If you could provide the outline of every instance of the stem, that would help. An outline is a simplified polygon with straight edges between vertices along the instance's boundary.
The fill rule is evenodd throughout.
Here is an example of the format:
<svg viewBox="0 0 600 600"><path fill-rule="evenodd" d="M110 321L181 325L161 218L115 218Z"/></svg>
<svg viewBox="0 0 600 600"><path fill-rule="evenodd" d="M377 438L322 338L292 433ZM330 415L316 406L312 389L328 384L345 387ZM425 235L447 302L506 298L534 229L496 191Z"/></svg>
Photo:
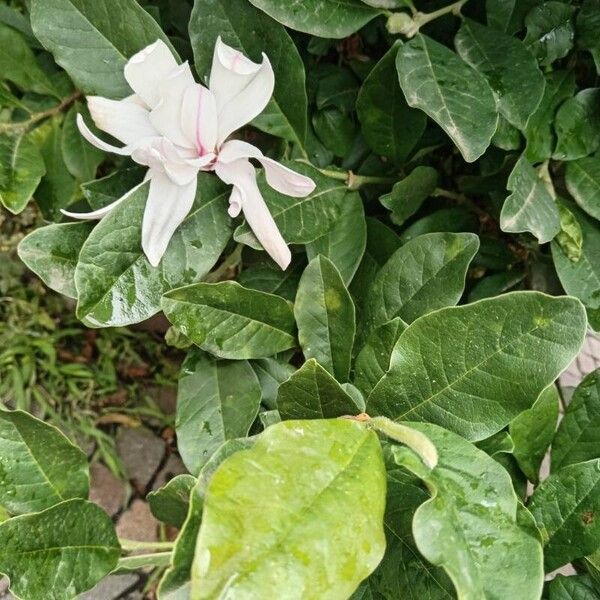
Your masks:
<svg viewBox="0 0 600 600"><path fill-rule="evenodd" d="M470 209L483 221L489 221L491 218L489 214L470 199L463 194L440 188L436 188L432 195L435 197L441 197L449 199L466 206Z"/></svg>
<svg viewBox="0 0 600 600"><path fill-rule="evenodd" d="M132 552L140 550L160 550L171 551L174 547L174 542L147 542L124 539L119 539L119 542L123 551L128 552Z"/></svg>
<svg viewBox="0 0 600 600"><path fill-rule="evenodd" d="M237 267L241 262L241 257L243 248L243 244L238 244L231 254L227 256L218 268L204 277L203 281L207 283L215 283L220 281L227 275L229 270Z"/></svg>
<svg viewBox="0 0 600 600"><path fill-rule="evenodd" d="M160 552L158 553L153 553L120 558L115 569L116 570L135 570L146 567L165 567L170 565L171 561L171 552Z"/></svg>
<svg viewBox="0 0 600 600"><path fill-rule="evenodd" d="M414 16L414 20L417 24L419 28L428 23L438 18L447 14L452 14L458 17L462 8L468 0L459 0L455 2L430 13L418 13Z"/></svg>
<svg viewBox="0 0 600 600"><path fill-rule="evenodd" d="M317 169L322 174L332 179L342 181L346 184L349 189L356 190L365 185L371 184L382 185L388 185L397 182L397 177L365 176L356 174L351 171L338 171L326 169L322 169L315 167L307 160L301 159L297 159L297 161Z"/></svg>
<svg viewBox="0 0 600 600"><path fill-rule="evenodd" d="M450 14L460 17L462 8L468 0L458 0L451 4L429 13L425 13L411 9L411 16L404 12L398 12L391 15L388 19L387 27L389 32L393 34L399 33L404 35L408 38L414 37L424 25L445 15Z"/></svg>
<svg viewBox="0 0 600 600"><path fill-rule="evenodd" d="M24 121L18 122L4 123L0 124L0 133L15 131L20 131L28 128L32 125L48 117L53 117L72 105L82 95L80 91L78 91L73 94L62 101L56 106L48 110L33 114L30 118Z"/></svg>

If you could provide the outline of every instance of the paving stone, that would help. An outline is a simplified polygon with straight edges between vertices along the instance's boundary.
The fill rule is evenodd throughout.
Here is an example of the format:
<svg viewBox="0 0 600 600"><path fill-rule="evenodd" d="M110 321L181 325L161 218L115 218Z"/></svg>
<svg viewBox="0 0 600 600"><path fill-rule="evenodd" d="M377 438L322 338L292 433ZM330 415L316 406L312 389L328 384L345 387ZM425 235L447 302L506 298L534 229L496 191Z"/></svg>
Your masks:
<svg viewBox="0 0 600 600"><path fill-rule="evenodd" d="M600 336L591 333L587 336L580 353L567 369L561 376L559 380L561 387L569 388L570 387L576 387L585 376L594 370L600 367Z"/></svg>
<svg viewBox="0 0 600 600"><path fill-rule="evenodd" d="M101 506L112 518L121 508L125 500L125 484L120 480L104 465L100 463L93 463L90 467L91 482L90 491L90 500Z"/></svg>
<svg viewBox="0 0 600 600"><path fill-rule="evenodd" d="M8 591L9 583L8 578L0 578L0 600L15 600L14 596Z"/></svg>
<svg viewBox="0 0 600 600"><path fill-rule="evenodd" d="M128 477L139 491L143 491L147 486L157 471L165 452L165 442L145 427L131 429L121 428L117 435L117 450L122 460Z"/></svg>
<svg viewBox="0 0 600 600"><path fill-rule="evenodd" d="M116 529L118 537L130 540L149 542L158 540L158 530L159 522L152 514L148 504L140 499L135 499L127 510L123 512L117 524Z"/></svg>
<svg viewBox="0 0 600 600"><path fill-rule="evenodd" d="M99 582L92 590L78 596L76 600L114 600L118 598L140 580L137 574L126 574L114 575L107 577Z"/></svg>
<svg viewBox="0 0 600 600"><path fill-rule="evenodd" d="M164 485L174 477L188 472L178 454L171 454L165 463L164 467L160 471L156 478L152 487L154 490L158 489Z"/></svg>
<svg viewBox="0 0 600 600"><path fill-rule="evenodd" d="M177 388L174 386L153 386L147 389L147 393L151 396L161 410L166 415L173 415L176 413L177 395Z"/></svg>

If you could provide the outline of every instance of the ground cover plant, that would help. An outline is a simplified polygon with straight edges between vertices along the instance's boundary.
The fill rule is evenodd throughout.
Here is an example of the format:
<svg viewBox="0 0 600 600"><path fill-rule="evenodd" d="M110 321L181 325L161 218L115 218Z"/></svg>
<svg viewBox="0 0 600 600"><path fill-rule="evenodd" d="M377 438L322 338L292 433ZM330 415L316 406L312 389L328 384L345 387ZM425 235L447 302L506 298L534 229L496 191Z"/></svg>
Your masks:
<svg viewBox="0 0 600 600"><path fill-rule="evenodd" d="M148 343L186 350L177 381L176 446L189 472L174 478L148 498L156 518L178 529L176 539L151 546L117 538L112 520L90 500L87 456L55 426L34 416L15 368L9 384L0 381L5 407L0 410L0 572L9 578L11 593L24 600L73 599L113 572L153 567L160 576L158 599L343 598L600 599L600 372L589 374L568 404L555 380L579 352L587 331L600 328L600 65L600 0L553 1L269 0L22 0L0 4L0 196L5 218L31 209L45 221L18 244L18 256L49 288L64 295L81 323L99 335L164 313L171 325L163 341L148 337ZM545 575L570 564L576 572L545 583ZM550 476L540 481L540 465L550 449ZM0 360L14 360L8 335ZM46 406L61 407L64 398L45 396Z"/></svg>

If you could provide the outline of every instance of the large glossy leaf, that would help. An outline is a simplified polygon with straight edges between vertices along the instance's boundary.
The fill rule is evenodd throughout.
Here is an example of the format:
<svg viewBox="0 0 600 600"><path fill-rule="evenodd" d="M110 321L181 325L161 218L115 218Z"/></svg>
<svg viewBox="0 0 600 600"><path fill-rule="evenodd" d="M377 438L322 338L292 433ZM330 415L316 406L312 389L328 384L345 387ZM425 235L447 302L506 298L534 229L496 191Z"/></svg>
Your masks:
<svg viewBox="0 0 600 600"><path fill-rule="evenodd" d="M539 397L531 408L519 414L510 424L509 430L514 446L512 451L521 469L530 482L538 483L540 468L545 455L553 439L559 414L559 398L556 386L552 385L542 392Z"/></svg>
<svg viewBox="0 0 600 600"><path fill-rule="evenodd" d="M524 129L530 116L534 113L541 101L544 91L545 81L534 57L527 48L519 39L479 24L467 18L463 23L455 39L455 45L460 56L487 79L498 100L498 107L501 113L511 124L520 129Z"/></svg>
<svg viewBox="0 0 600 600"><path fill-rule="evenodd" d="M0 134L0 203L11 212L15 214L22 211L31 198L42 177L46 172L44 163L38 146L30 133L21 133L17 135Z"/></svg>
<svg viewBox="0 0 600 600"><path fill-rule="evenodd" d="M127 61L133 54L160 38L168 44L168 39L154 20L135 0L119 0L117 5L111 0L31 0L31 24L36 37L54 56L57 63L66 70L77 86L87 94L97 94L113 98L127 96L132 92L123 76L123 70Z"/></svg>
<svg viewBox="0 0 600 600"><path fill-rule="evenodd" d="M533 8L527 15L525 19L527 34L524 41L532 49L539 61L548 66L556 60L565 57L573 46L574 34L574 26L573 19L574 7L559 1L547 1Z"/></svg>
<svg viewBox="0 0 600 600"><path fill-rule="evenodd" d="M358 268L365 250L367 233L365 215L362 200L358 194L347 195L342 205L339 217L327 233L306 245L306 251L309 261L320 254L326 257L336 266L346 285L350 283Z"/></svg>
<svg viewBox="0 0 600 600"><path fill-rule="evenodd" d="M271 17L290 28L317 36L331 38L343 38L349 36L382 12L358 0L306 0L300 4L291 3L287 0L249 0L253 5L267 13Z"/></svg>
<svg viewBox="0 0 600 600"><path fill-rule="evenodd" d="M146 172L145 168L139 165L136 165L125 168L116 170L111 174L101 178L85 182L80 186L82 192L92 209L96 210L107 206L121 197L134 187L142 182Z"/></svg>
<svg viewBox="0 0 600 600"><path fill-rule="evenodd" d="M553 127L555 113L562 102L572 96L575 90L575 73L571 70L564 70L546 74L546 83L541 103L529 120L525 132L527 143L525 154L531 163L537 163L548 159L552 156L555 145L555 135Z"/></svg>
<svg viewBox="0 0 600 600"><path fill-rule="evenodd" d="M75 270L81 248L93 228L93 224L88 222L75 223L53 224L37 229L28 235L19 243L18 250L19 257L33 272L37 274L48 287L71 298L77 298L75 283Z"/></svg>
<svg viewBox="0 0 600 600"><path fill-rule="evenodd" d="M573 160L584 157L597 150L600 145L600 88L590 88L582 91L562 104L556 115L554 125L557 135L557 146L552 157L558 160Z"/></svg>
<svg viewBox="0 0 600 600"><path fill-rule="evenodd" d="M32 51L25 38L16 30L0 22L0 45L3 49L0 58L0 79L10 81L23 91L30 91L46 95L56 95L57 93L48 77L39 66Z"/></svg>
<svg viewBox="0 0 600 600"><path fill-rule="evenodd" d="M216 38L220 35L224 42L242 51L251 59L260 62L263 51L268 55L275 74L275 87L272 99L263 112L253 123L266 132L303 144L305 140L307 123L307 101L306 96L304 66L295 45L283 27L275 23L263 13L253 7L245 0L195 0L189 26L191 43L194 53L195 67L201 77L208 75L211 67Z"/></svg>
<svg viewBox="0 0 600 600"><path fill-rule="evenodd" d="M251 365L255 372L260 384L262 392L261 403L269 409L274 411L277 407L277 397L279 386L291 376L297 368L285 361L277 358L266 358L257 360L251 361Z"/></svg>
<svg viewBox="0 0 600 600"><path fill-rule="evenodd" d="M552 297L536 292L515 292L463 306L441 309L417 320L400 336L392 355L390 370L372 392L367 404L367 412L371 415L381 414L397 420L416 419L439 424L472 440L482 440L500 430L522 411L530 407L539 395L570 363L582 346L587 323L582 305L576 299L565 297Z"/></svg>
<svg viewBox="0 0 600 600"><path fill-rule="evenodd" d="M593 580L587 575L576 575L568 576L558 574L550 583L548 587L549 596L549 600L599 600L600 594L597 589L593 584Z"/></svg>
<svg viewBox="0 0 600 600"><path fill-rule="evenodd" d="M225 593L236 597L281 598L287 596L292 585L298 597L311 598L346 599L378 564L384 553L383 515L385 500L385 470L376 434L355 421L341 420L286 421L267 428L252 449L236 453L221 464L208 485L192 573L192 600L199 600L217 597Z"/></svg>
<svg viewBox="0 0 600 600"><path fill-rule="evenodd" d="M600 457L600 370L596 370L585 377L576 389L561 421L552 445L552 472L566 466Z"/></svg>
<svg viewBox="0 0 600 600"><path fill-rule="evenodd" d="M376 153L386 157L396 163L403 163L419 140L425 129L426 117L423 113L408 106L398 82L395 60L401 43L397 41L371 71L363 83L357 101L356 108L364 136L368 144Z"/></svg>
<svg viewBox="0 0 600 600"><path fill-rule="evenodd" d="M373 330L368 337L366 343L358 354L355 362L353 382L367 397L389 369L392 352L397 340L408 326L399 316L381 325Z"/></svg>
<svg viewBox="0 0 600 600"><path fill-rule="evenodd" d="M348 415L355 415L361 412L351 397L345 392L337 381L321 366L314 359L310 359L287 380L280 385L277 397L277 406L282 420L297 419L316 419L333 418Z"/></svg>
<svg viewBox="0 0 600 600"><path fill-rule="evenodd" d="M201 283L173 290L163 297L162 307L169 320L175 325L192 341L203 349L219 357L234 359L246 359L267 357L295 346L295 324L291 305L281 297L245 288L235 282L227 281L215 284Z"/></svg>
<svg viewBox="0 0 600 600"><path fill-rule="evenodd" d="M397 447L393 449L396 461L414 473L426 483L433 497L418 508L414 516L412 528L416 543L422 554L432 563L443 567L451 577L459 598L474 599L494 598L500 600L512 600L516 598L539 598L543 587L542 549L538 539L522 528L517 517L518 501L509 475L494 459L457 435L432 424L414 423L410 425L427 435L437 448L439 458L437 466L429 470L409 449Z"/></svg>
<svg viewBox="0 0 600 600"><path fill-rule="evenodd" d="M600 521L597 517L600 510L600 458L566 466L554 473L537 488L531 498L529 507L535 518L545 543L544 558L546 569L551 571L573 560L592 553L600 547Z"/></svg>
<svg viewBox="0 0 600 600"><path fill-rule="evenodd" d="M365 307L365 322L368 331L397 317L401 317L405 322L410 323L420 316L439 308L456 304L463 293L467 269L479 246L478 236L468 233L434 233L419 236L398 249L380 270L371 286Z"/></svg>
<svg viewBox="0 0 600 600"><path fill-rule="evenodd" d="M89 484L87 459L84 453L70 442L59 430L21 411L8 411L0 410L0 507L14 515L42 510L68 499L87 496Z"/></svg>
<svg viewBox="0 0 600 600"><path fill-rule="evenodd" d="M555 267L562 285L566 292L579 298L590 312L600 308L600 224L575 207L569 206L570 210L575 216L581 228L582 238L581 255L577 262L571 261L556 242L552 243L552 255Z"/></svg>
<svg viewBox="0 0 600 600"><path fill-rule="evenodd" d="M340 382L348 381L356 325L354 304L337 269L329 259L320 255L309 263L302 276L294 306L294 313L298 329L298 339L306 359L314 358Z"/></svg>
<svg viewBox="0 0 600 600"><path fill-rule="evenodd" d="M526 157L522 156L516 164L509 178L507 186L511 193L505 200L501 214L501 227L503 231L512 233L529 232L535 236L540 243L545 243L553 239L560 230L560 218L558 208L550 193L536 171L529 163Z"/></svg>
<svg viewBox="0 0 600 600"><path fill-rule="evenodd" d="M467 162L473 162L483 154L489 145L496 129L498 118L494 95L486 79L464 62L448 48L426 36L418 34L415 38L401 47L398 53L396 63L400 84L409 105L421 109L446 132L456 145Z"/></svg>
<svg viewBox="0 0 600 600"><path fill-rule="evenodd" d="M163 486L157 490L150 492L147 496L148 503L153 515L162 522L168 523L180 529L185 521L189 510L190 498L191 492L197 481L195 477L189 474L180 474L171 479ZM178 438L178 450L181 450L180 443Z"/></svg>
<svg viewBox="0 0 600 600"><path fill-rule="evenodd" d="M198 193L192 210L175 233L159 266L155 268L150 265L141 248L141 226L148 188L144 185L118 206L97 225L82 247L75 275L79 298L77 314L87 325L95 327L124 325L141 321L160 311L160 298L167 290L200 280L215 264L230 237L229 218L226 212L228 193L212 174L200 175Z"/></svg>
<svg viewBox="0 0 600 600"><path fill-rule="evenodd" d="M315 190L305 198L294 198L278 193L267 185L263 176L259 176L259 185L268 206L286 242L294 244L305 244L314 241L327 233L337 222L342 212L342 206L353 196L357 195L357 191L352 191L342 182L326 177L313 167L292 161L284 164L296 171L311 177L316 184ZM246 223L235 229L234 238L238 241L258 249L262 249Z"/></svg>
<svg viewBox="0 0 600 600"><path fill-rule="evenodd" d="M183 364L178 385L176 428L179 452L186 466L191 473L196 474L220 446L227 440L246 436L257 414L261 400L261 388L257 377L247 361L227 361L215 359L198 350L191 350Z"/></svg>
<svg viewBox="0 0 600 600"><path fill-rule="evenodd" d="M292 302L295 298L300 278L303 271L306 265L306 261L304 255L296 254L292 256L292 261L286 270L282 270L270 257L265 254L261 259L246 266L246 264L236 280L245 287L281 296L286 299Z"/></svg>
<svg viewBox="0 0 600 600"><path fill-rule="evenodd" d="M115 567L120 553L120 547L110 517L98 506L84 500L77 499L63 502L43 511L9 519L0 525L0 571L9 577L11 590L17 597L29 600L69 600L92 587Z"/></svg>
<svg viewBox="0 0 600 600"><path fill-rule="evenodd" d="M569 192L580 207L593 217L600 221L600 156L590 156L573 161L568 163L566 168L565 177L566 185Z"/></svg>

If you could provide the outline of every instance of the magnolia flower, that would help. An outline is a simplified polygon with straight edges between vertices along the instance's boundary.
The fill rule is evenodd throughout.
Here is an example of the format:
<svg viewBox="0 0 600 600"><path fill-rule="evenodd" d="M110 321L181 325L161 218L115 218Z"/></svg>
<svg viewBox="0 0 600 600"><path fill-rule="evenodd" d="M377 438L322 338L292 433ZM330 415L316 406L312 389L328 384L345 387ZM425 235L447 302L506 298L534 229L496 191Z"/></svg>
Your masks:
<svg viewBox="0 0 600 600"><path fill-rule="evenodd" d="M232 133L259 115L268 103L274 88L274 73L267 56L263 54L262 64L254 63L241 53L223 43L219 37L216 44L208 88L195 82L187 62L179 65L165 43L159 40L134 55L125 66L124 75L135 94L119 101L95 96L87 97L91 118L99 128L125 144L119 148L98 138L78 115L77 122L81 133L90 143L105 151L130 156L136 162L149 167L144 180L150 180L149 192L142 223L142 247L151 265L158 266L173 234L191 209L195 197L198 171L214 171L221 180L233 186L229 202L229 213L233 218L242 212L260 243L283 270L289 265L291 254L257 186L255 168L249 159L254 159L261 163L269 185L281 193L295 197L304 197L314 190L314 182L267 157L255 146L239 140L226 140ZM137 187L104 208L88 213L63 212L69 216L82 219L101 219L134 191Z"/></svg>

